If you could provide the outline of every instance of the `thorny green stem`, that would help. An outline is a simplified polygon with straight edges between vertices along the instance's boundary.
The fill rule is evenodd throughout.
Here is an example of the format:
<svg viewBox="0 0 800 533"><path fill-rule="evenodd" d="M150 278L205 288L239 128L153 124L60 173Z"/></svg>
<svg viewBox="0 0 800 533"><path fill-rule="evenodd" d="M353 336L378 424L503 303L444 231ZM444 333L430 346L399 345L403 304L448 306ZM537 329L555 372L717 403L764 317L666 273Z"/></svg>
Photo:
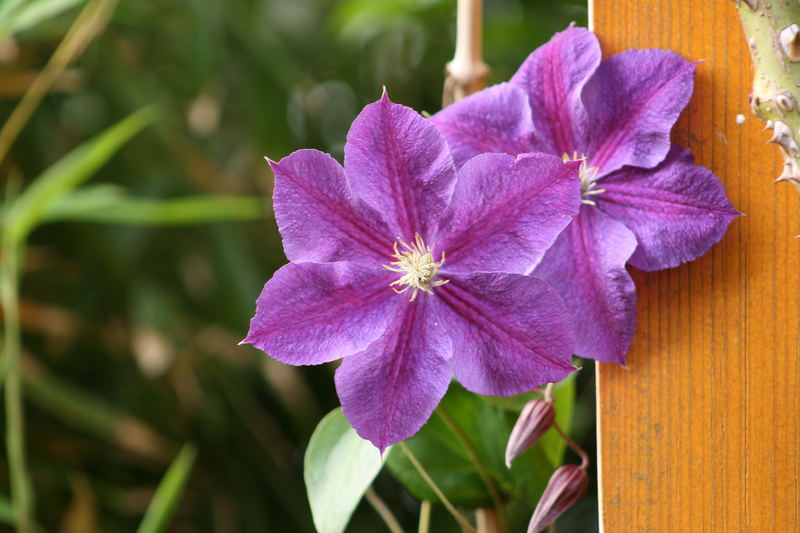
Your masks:
<svg viewBox="0 0 800 533"><path fill-rule="evenodd" d="M364 495L368 502L379 515L391 533L403 533L402 528L390 509L375 491L372 487L369 487Z"/></svg>
<svg viewBox="0 0 800 533"><path fill-rule="evenodd" d="M755 71L750 103L752 112L767 124L765 129L773 130L770 141L778 144L784 157L783 171L776 181L790 181L800 192L800 148L798 144L800 133L800 6L796 1L776 0L735 0L746 39L750 49Z"/></svg>
<svg viewBox="0 0 800 533"><path fill-rule="evenodd" d="M480 457L477 451L461 428L446 411L441 405L435 411L441 418L451 431L458 439L471 459L475 464L479 474L488 490L496 511L498 526L500 533L504 533L508 532L505 514L505 507L500 492L491 477L490 472Z"/></svg>
<svg viewBox="0 0 800 533"><path fill-rule="evenodd" d="M15 244L4 242L2 248L2 267L0 267L0 288L4 320L4 330L3 379L5 403L7 459L10 473L12 503L16 521L17 533L30 533L32 529L32 501L31 486L26 464L23 409L22 402L22 387L19 361L20 357L20 338L18 308L18 261L20 248Z"/></svg>
<svg viewBox="0 0 800 533"><path fill-rule="evenodd" d="M419 522L418 533L429 533L430 527L431 505L430 501L425 500L421 502L420 509L420 515Z"/></svg>
<svg viewBox="0 0 800 533"><path fill-rule="evenodd" d="M429 486L437 496L448 511L462 527L462 528L471 533L478 533L476 529L470 523L453 505L423 467L410 449L402 440L397 444L423 479Z"/></svg>

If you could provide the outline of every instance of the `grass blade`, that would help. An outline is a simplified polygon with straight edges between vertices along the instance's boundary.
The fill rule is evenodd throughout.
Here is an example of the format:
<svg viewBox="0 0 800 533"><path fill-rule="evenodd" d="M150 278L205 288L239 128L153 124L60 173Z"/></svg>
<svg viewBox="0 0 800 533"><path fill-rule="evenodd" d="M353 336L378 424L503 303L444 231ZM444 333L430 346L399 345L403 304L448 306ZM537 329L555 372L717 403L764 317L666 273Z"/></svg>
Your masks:
<svg viewBox="0 0 800 533"><path fill-rule="evenodd" d="M136 533L157 533L164 531L181 496L185 485L191 472L196 455L196 450L192 444L186 444L173 462L159 485L153 498Z"/></svg>
<svg viewBox="0 0 800 533"><path fill-rule="evenodd" d="M92 139L80 145L45 171L26 189L6 211L3 222L4 239L8 242L18 244L39 224L54 203L90 177L118 151L125 143L154 119L154 113L149 107L136 112Z"/></svg>
<svg viewBox="0 0 800 533"><path fill-rule="evenodd" d="M131 198L117 188L104 186L87 187L66 196L54 204L46 216L47 221L67 220L113 224L142 225L173 225L200 224L215 221L240 220L258 220L264 217L264 198L256 196L209 196L203 195L191 196L174 199L143 199Z"/></svg>

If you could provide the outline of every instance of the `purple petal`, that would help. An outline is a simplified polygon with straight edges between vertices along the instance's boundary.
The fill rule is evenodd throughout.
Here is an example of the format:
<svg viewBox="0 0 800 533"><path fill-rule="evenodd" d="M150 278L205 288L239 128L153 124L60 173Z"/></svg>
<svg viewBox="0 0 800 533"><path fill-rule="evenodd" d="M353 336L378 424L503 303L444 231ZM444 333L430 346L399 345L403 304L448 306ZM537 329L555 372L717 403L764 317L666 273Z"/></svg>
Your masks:
<svg viewBox="0 0 800 533"><path fill-rule="evenodd" d="M516 86L506 83L502 83L473 94L443 109L431 118L434 125L442 132L450 147L456 164L459 168L471 158L479 154L489 152L507 153L512 155L535 151L531 144L533 129L529 104L525 92Z"/></svg>
<svg viewBox="0 0 800 533"><path fill-rule="evenodd" d="M314 150L298 150L277 163L270 162L275 178L273 201L276 219L282 236L285 253L290 260L296 262L312 261L321 262L362 259L366 262L383 261L390 255L394 238L377 212L360 202L353 203L349 184L341 165L327 154Z"/></svg>
<svg viewBox="0 0 800 533"><path fill-rule="evenodd" d="M623 223L635 234L639 246L628 262L638 268L650 271L673 267L702 255L721 239L731 221L739 215L727 199L723 186L709 169L694 164L691 152L678 146L673 146L665 161L653 170L626 167L604 179L601 186L607 191L595 197L598 207L615 219Z"/></svg>
<svg viewBox="0 0 800 533"><path fill-rule="evenodd" d="M633 282L625 268L626 263L636 248L636 236L621 223L614 220L594 207L584 206L578 216L558 238L532 274L548 282L560 293L573 315L577 340L576 355L606 362L623 363L634 332L636 319L635 288Z"/></svg>
<svg viewBox="0 0 800 533"><path fill-rule="evenodd" d="M395 235L410 241L416 232L429 239L436 228L439 217L449 203L455 181L455 169L446 141L434 126L412 109L391 102L385 92L380 100L366 106L354 121L348 134L345 149L345 169L355 195L383 214Z"/></svg>
<svg viewBox="0 0 800 533"><path fill-rule="evenodd" d="M686 61L679 55L671 51L650 49L646 50L628 50L604 60L584 89L583 100L589 119L589 146L587 152L591 166L598 166L600 177L627 165L651 169L663 160L670 148L669 132L691 97L696 66Z"/></svg>
<svg viewBox="0 0 800 533"><path fill-rule="evenodd" d="M575 151L582 151L584 147L586 112L581 101L581 90L600 64L601 52L595 34L583 28L571 27L554 35L549 42L535 50L525 61L511 79L511 83L521 87L528 94L535 131L540 146L538 150L556 155L571 154Z"/></svg>
<svg viewBox="0 0 800 533"><path fill-rule="evenodd" d="M452 342L453 354L450 362L457 380L468 389L479 394L507 396L526 392L544 383L559 381L575 369L570 363L574 343L573 330L569 314L559 296L543 280L517 274L479 272L474 274L443 276L451 281L447 284L436 288L433 300L437 309L436 324L445 324Z"/></svg>
<svg viewBox="0 0 800 533"><path fill-rule="evenodd" d="M472 159L460 170L452 204L443 217L436 249L446 251L446 271L471 272L480 270L524 273L537 263L559 234L579 211L581 195L576 163L565 164L557 157L545 154L528 154L517 158L504 154L482 154Z"/></svg>
<svg viewBox="0 0 800 533"><path fill-rule="evenodd" d="M395 314L402 299L393 292L388 285L397 277L381 268L369 268L353 263L340 262L323 264L311 263L291 263L279 269L267 283L257 301L256 315L251 320L249 333L244 341L266 352L279 361L294 365L321 364L361 351L384 332Z"/></svg>
<svg viewBox="0 0 800 533"><path fill-rule="evenodd" d="M447 362L451 349L443 324L430 315L432 296L423 295L412 303L405 298L397 297L402 303L402 307L382 336L360 353L346 358L335 374L336 385L345 415L359 434L371 442L383 452L386 447L414 435L428 419L447 390L452 373Z"/></svg>

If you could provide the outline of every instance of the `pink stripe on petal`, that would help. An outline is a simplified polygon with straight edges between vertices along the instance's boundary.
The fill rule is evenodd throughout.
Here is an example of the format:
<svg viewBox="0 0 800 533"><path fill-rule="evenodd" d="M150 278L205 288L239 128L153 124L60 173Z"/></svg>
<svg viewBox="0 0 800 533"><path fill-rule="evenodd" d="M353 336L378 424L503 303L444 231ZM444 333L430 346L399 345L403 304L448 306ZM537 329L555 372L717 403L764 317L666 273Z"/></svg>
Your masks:
<svg viewBox="0 0 800 533"><path fill-rule="evenodd" d="M528 154L517 158L504 154L482 154L472 159L460 170L452 204L443 217L436 248L446 253L445 269L449 272L499 271L523 273L531 269L540 259L556 238L578 212L581 198L578 163L564 164L558 157L544 154Z"/></svg>
<svg viewBox="0 0 800 533"><path fill-rule="evenodd" d="M561 295L573 316L577 340L576 355L605 362L623 363L635 329L636 319L636 299L635 286L624 266L636 248L636 238L630 230L592 206L583 206L578 216L558 238L534 271L533 275L540 277L552 285Z"/></svg>
<svg viewBox="0 0 800 533"><path fill-rule="evenodd" d="M327 154L314 150L298 150L277 163L270 162L275 178L273 204L286 255L291 261L300 262L305 261L328 262L344 260L361 260L365 263L380 263L390 255L394 238L379 213L358 201L353 201L348 181L340 164Z"/></svg>
<svg viewBox="0 0 800 533"><path fill-rule="evenodd" d="M601 53L597 39L593 33L583 28L571 27L562 32L555 34L551 40L531 53L511 79L511 83L525 90L528 95L539 150L559 156L565 153L582 152L586 146L584 129L586 125L586 112L581 101L581 91L600 63Z"/></svg>
<svg viewBox="0 0 800 533"><path fill-rule="evenodd" d="M339 262L322 264L312 263L291 263L278 270L265 286L256 303L256 313L250 324L250 330L244 342L264 351L279 361L294 365L313 365L335 360L362 350L382 334L390 323L402 298L394 293L388 285L397 277L380 267L369 268L353 263Z"/></svg>
<svg viewBox="0 0 800 533"><path fill-rule="evenodd" d="M348 134L345 149L345 170L351 184L354 195L384 215L394 235L409 240L418 232L425 238L429 238L436 229L439 217L450 201L455 180L454 164L445 140L432 124L411 108L392 103L385 93L380 100L366 106L354 121Z"/></svg>
<svg viewBox="0 0 800 533"><path fill-rule="evenodd" d="M517 86L506 83L501 83L471 95L443 109L431 118L434 125L442 132L450 147L457 167L460 167L471 158L479 154L489 152L507 153L512 155L536 151L532 145L533 128L528 101L525 92Z"/></svg>
<svg viewBox="0 0 800 533"><path fill-rule="evenodd" d="M447 325L453 347L453 354L450 363L458 381L469 390L480 394L505 396L523 393L545 383L560 381L575 369L570 362L574 346L573 330L569 314L560 297L542 280L518 274L480 272L469 275L451 275L449 283L435 289L434 303L437 309L436 319Z"/></svg>
<svg viewBox="0 0 800 533"><path fill-rule="evenodd" d="M591 141L587 150L590 165L599 168L599 176L606 175L627 165L651 169L663 160L670 148L670 131L691 97L696 65L686 61L676 53L665 50L625 50L603 61L583 91L583 100L588 117L588 134Z"/></svg>
<svg viewBox="0 0 800 533"><path fill-rule="evenodd" d="M723 237L730 222L739 215L728 200L721 182L707 168L695 165L690 151L674 145L664 162L651 171L627 166L605 178L601 185L607 191L596 196L597 207L615 219L623 223L635 234L639 246L629 261L635 267L650 271L673 267L701 256Z"/></svg>
<svg viewBox="0 0 800 533"><path fill-rule="evenodd" d="M398 296L402 303L401 308L383 335L363 351L345 359L335 375L336 386L345 415L362 438L369 440L383 452L386 447L412 436L425 424L448 388L452 373L447 362L451 349L446 330L446 325L431 315L430 304L433 297L423 294L412 303Z"/></svg>

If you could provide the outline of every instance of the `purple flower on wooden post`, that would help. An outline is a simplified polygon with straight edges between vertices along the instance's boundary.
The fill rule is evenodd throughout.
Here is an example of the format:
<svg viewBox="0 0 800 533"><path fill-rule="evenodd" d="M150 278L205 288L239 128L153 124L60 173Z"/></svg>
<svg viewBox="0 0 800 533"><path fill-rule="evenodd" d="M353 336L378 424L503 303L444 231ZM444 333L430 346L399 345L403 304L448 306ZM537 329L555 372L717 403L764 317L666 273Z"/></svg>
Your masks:
<svg viewBox="0 0 800 533"><path fill-rule="evenodd" d="M606 362L624 363L636 323L635 286L625 267L626 263L647 271L673 267L700 256L721 239L732 219L739 215L728 200L719 180L708 169L694 164L690 151L671 144L669 136L674 123L692 95L695 66L673 52L662 50L628 50L601 61L601 51L595 35L584 28L570 27L533 52L509 82L487 88L437 113L432 120L447 139L458 166L480 152L516 153L541 152L562 156L566 160L581 160L581 211L539 264L532 263L533 273L551 283L564 298L575 319L578 355Z"/></svg>
<svg viewBox="0 0 800 533"><path fill-rule="evenodd" d="M453 376L470 391L491 395L514 395L563 378L574 369L570 362L575 344L571 318L560 296L545 281L522 274L540 258L579 210L579 163L566 164L552 155L483 154L456 170L445 140L430 121L405 106L394 104L385 96L365 108L354 121L347 138L344 168L326 153L302 149L271 165L275 175L274 210L289 264L278 270L261 292L246 341L288 365L313 365L344 358L334 377L344 413L360 435L382 449L414 434L427 420L446 391Z"/></svg>

